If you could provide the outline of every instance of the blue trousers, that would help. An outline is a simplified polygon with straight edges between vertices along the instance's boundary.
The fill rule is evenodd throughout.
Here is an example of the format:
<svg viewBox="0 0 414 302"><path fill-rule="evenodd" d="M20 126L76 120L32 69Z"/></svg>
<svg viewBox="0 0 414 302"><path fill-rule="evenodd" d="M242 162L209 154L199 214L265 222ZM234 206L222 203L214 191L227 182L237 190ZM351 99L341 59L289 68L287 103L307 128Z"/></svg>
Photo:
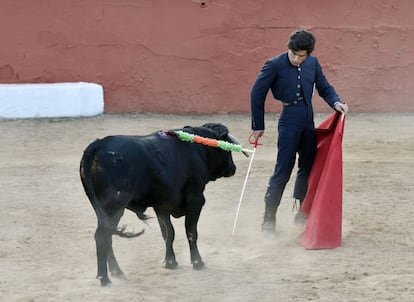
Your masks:
<svg viewBox="0 0 414 302"><path fill-rule="evenodd" d="M274 172L270 177L265 197L265 205L273 208L279 206L286 184L288 183L298 155L298 170L295 183L293 197L302 201L305 197L308 186L308 179L316 154L316 136L313 118L313 112L303 100L296 105L285 106L278 122L278 147L277 158Z"/></svg>

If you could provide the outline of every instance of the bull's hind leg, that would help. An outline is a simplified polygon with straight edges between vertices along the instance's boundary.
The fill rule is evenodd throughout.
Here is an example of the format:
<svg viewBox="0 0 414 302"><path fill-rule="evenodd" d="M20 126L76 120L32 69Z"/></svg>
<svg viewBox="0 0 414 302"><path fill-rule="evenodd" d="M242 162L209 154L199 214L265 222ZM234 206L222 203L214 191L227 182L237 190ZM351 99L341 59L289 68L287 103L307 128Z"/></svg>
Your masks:
<svg viewBox="0 0 414 302"><path fill-rule="evenodd" d="M169 269L173 269L177 267L178 264L176 260L175 255L173 248L173 243L175 236L175 232L172 224L170 219L170 215L156 211L157 217L161 230L162 235L166 245L165 264L165 268Z"/></svg>
<svg viewBox="0 0 414 302"><path fill-rule="evenodd" d="M100 280L102 286L104 286L111 283L111 282L108 276L107 265L107 258L108 254L111 244L111 238L112 234L102 226L98 225L97 229L95 233L96 248L97 252L97 262L98 270L96 278Z"/></svg>
<svg viewBox="0 0 414 302"><path fill-rule="evenodd" d="M107 258L107 262L111 275L112 275L119 278L123 278L124 274L119 265L114 254L112 244L112 236L111 236L109 245L108 250ZM115 226L117 226L124 212L124 210L119 210L121 211L117 211L115 215L111 218L111 223Z"/></svg>
<svg viewBox="0 0 414 302"><path fill-rule="evenodd" d="M195 210L191 211L191 213L186 215L185 219L185 223L186 233L189 245L190 250L191 262L193 264L193 268L197 270L204 268L205 264L202 260L198 249L197 242L198 237L197 226L198 221L201 209L199 210Z"/></svg>
<svg viewBox="0 0 414 302"><path fill-rule="evenodd" d="M124 275L118 264L113 251L112 244L112 237L114 229L103 226L98 223L98 227L95 233L95 238L97 251L98 265L98 270L97 277L101 282L102 287L111 283L111 281L108 276L108 265L110 271L114 276L121 277ZM124 210L120 210L113 214L109 214L111 225L116 228L123 214Z"/></svg>
<svg viewBox="0 0 414 302"><path fill-rule="evenodd" d="M113 245L111 244L109 249L108 252L107 258L109 269L109 271L112 273L110 274L119 278L125 278L124 274L119 265L115 257L112 246ZM111 239L111 243L113 242L112 241Z"/></svg>

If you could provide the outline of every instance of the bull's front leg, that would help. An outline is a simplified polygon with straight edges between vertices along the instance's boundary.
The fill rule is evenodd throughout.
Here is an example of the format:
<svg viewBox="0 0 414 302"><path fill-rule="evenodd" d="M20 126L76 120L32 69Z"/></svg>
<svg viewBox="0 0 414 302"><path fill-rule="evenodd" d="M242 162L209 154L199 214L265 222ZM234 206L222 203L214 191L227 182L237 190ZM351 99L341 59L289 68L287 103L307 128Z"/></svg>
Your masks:
<svg viewBox="0 0 414 302"><path fill-rule="evenodd" d="M165 264L165 268L169 269L173 269L177 267L178 264L176 260L175 254L173 248L173 242L175 238L175 232L172 224L170 219L170 215L156 211L157 217L161 230L162 235L166 245Z"/></svg>
<svg viewBox="0 0 414 302"><path fill-rule="evenodd" d="M198 237L197 226L198 221L201 210L201 209L194 209L187 214L185 218L185 223L186 233L189 245L190 250L191 262L193 265L193 269L200 270L204 268L205 264L202 260L198 249L197 242Z"/></svg>

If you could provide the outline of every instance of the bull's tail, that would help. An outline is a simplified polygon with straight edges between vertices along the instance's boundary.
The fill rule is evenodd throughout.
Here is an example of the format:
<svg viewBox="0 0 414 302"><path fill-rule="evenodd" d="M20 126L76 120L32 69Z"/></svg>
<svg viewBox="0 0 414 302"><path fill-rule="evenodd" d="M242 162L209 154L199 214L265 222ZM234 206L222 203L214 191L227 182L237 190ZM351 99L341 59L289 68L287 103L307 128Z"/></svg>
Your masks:
<svg viewBox="0 0 414 302"><path fill-rule="evenodd" d="M92 180L92 172L91 166L95 156L99 149L99 140L97 140L89 145L84 152L83 156L80 163L80 175L81 179L85 192L88 197L95 212L97 216L98 222L98 227L101 226L112 234L127 238L137 237L144 233L144 230L136 233L134 232L125 232L125 228L119 228L113 224L105 211L102 206L96 194Z"/></svg>

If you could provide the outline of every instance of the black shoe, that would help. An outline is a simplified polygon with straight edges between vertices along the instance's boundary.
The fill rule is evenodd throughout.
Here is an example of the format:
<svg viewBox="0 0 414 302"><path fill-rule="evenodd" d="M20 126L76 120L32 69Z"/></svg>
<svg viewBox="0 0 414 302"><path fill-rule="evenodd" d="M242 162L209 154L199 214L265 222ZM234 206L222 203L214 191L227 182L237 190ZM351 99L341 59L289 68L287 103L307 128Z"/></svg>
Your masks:
<svg viewBox="0 0 414 302"><path fill-rule="evenodd" d="M303 210L299 209L294 218L294 222L295 224L304 225L306 224L307 219L305 215L302 211Z"/></svg>
<svg viewBox="0 0 414 302"><path fill-rule="evenodd" d="M277 207L270 207L266 205L263 220L261 227L262 228L262 232L270 233L274 233L275 231L276 221L276 217Z"/></svg>
<svg viewBox="0 0 414 302"><path fill-rule="evenodd" d="M272 221L264 220L261 226L262 232L270 233L274 233L275 231L275 221Z"/></svg>
<svg viewBox="0 0 414 302"><path fill-rule="evenodd" d="M296 210L297 208L297 212L294 218L294 223L297 224L303 225L306 224L307 219L301 208L303 203L303 199L301 199L295 198L294 202L293 203L293 209L291 210Z"/></svg>

